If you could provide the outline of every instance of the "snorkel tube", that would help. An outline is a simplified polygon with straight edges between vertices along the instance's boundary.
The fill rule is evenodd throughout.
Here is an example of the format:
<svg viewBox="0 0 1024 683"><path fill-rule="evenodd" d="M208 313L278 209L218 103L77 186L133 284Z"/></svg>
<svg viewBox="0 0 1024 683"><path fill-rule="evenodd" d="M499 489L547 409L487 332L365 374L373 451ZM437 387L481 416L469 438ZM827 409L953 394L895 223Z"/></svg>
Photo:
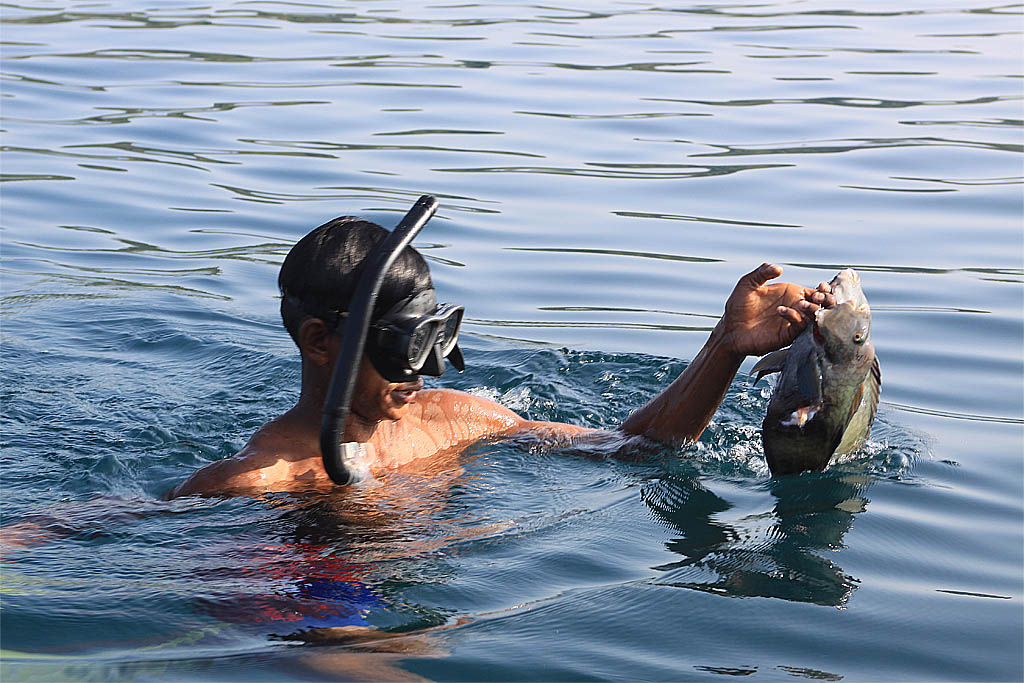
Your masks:
<svg viewBox="0 0 1024 683"><path fill-rule="evenodd" d="M341 444L345 422L349 414L356 380L375 303L385 275L403 249L407 247L436 211L439 202L433 196L425 195L420 197L391 233L376 246L366 259L363 273L356 288L343 330L343 338L324 407L320 438L320 444L324 467L333 482L339 485L348 485L359 479L349 446L356 444Z"/></svg>

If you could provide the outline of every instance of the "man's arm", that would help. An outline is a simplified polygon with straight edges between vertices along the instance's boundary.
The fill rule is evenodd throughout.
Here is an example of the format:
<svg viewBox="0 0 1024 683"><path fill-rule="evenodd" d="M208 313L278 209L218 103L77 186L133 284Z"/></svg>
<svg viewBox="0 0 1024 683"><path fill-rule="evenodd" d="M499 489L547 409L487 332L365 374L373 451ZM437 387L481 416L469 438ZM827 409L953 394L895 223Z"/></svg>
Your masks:
<svg viewBox="0 0 1024 683"><path fill-rule="evenodd" d="M560 423L527 420L490 399L451 390L423 391L419 400L417 428L397 435L414 458L464 446L484 438L508 437L532 445L593 447L607 454L623 454L632 448L621 433L672 443L696 440L713 417L743 360L749 355L761 355L790 344L805 326L805 316L835 302L824 283L814 290L787 283L766 284L783 273L781 267L765 264L741 278L725 305L725 312L701 352L675 381L631 416L614 432ZM323 477L318 442L312 440L301 454L291 453L297 439L260 430L237 456L205 466L171 492L168 497L197 493L229 493L306 485Z"/></svg>
<svg viewBox="0 0 1024 683"><path fill-rule="evenodd" d="M765 264L740 279L727 301L724 314L701 351L676 380L644 406L629 416L618 429L622 432L668 443L694 441L699 437L717 410L743 360L749 355L762 355L790 344L807 324L805 318L822 306L832 306L835 302L828 285L823 283L817 289L805 288L789 283L766 283L782 274L782 267ZM483 436L502 436L525 439L530 443L561 445L589 443L593 439L603 441L610 432L560 423L524 420L508 409L475 396L477 401L493 406L483 414L501 418L482 431Z"/></svg>
<svg viewBox="0 0 1024 683"><path fill-rule="evenodd" d="M170 500L177 497L196 494L207 495L233 495L239 492L260 488L261 481L253 474L254 466L245 467L236 456L230 458L210 463L193 473L189 478L166 493L163 498Z"/></svg>
<svg viewBox="0 0 1024 683"><path fill-rule="evenodd" d="M815 290L788 283L766 284L783 273L780 266L764 264L740 280L727 301L724 314L699 354L671 385L627 418L620 428L627 433L638 434L658 441L674 443L696 440L707 426L723 399L743 360L749 355L762 355L790 344L807 324L805 318L822 306L834 305L834 298L824 282Z"/></svg>

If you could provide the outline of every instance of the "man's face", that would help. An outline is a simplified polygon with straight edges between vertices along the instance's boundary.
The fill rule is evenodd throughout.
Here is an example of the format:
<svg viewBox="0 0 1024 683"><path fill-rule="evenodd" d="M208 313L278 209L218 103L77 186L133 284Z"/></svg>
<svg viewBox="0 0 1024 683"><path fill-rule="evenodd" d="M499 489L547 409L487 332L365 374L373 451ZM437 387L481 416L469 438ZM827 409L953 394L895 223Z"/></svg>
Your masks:
<svg viewBox="0 0 1024 683"><path fill-rule="evenodd" d="M423 386L422 378L402 383L393 383L384 378L374 369L373 365L364 353L359 372L351 408L352 412L361 417L370 421L389 420L393 421L401 419L407 412L409 405L415 401L418 392Z"/></svg>

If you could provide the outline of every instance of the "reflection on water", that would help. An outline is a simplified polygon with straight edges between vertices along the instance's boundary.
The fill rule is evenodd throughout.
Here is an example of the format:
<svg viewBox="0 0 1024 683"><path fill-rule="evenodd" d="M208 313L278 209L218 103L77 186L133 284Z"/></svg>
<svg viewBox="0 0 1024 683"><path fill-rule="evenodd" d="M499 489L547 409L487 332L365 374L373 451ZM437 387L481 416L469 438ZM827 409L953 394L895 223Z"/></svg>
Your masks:
<svg viewBox="0 0 1024 683"><path fill-rule="evenodd" d="M698 478L680 477L660 479L643 487L642 499L655 514L684 536L667 541L666 547L684 559L654 568L665 573L657 583L736 597L769 597L843 608L859 582L824 553L835 553L844 547L843 536L851 528L856 514L864 512L869 501L863 494L870 484L868 477L825 475L810 482L805 478L788 477L773 479L767 488L776 501L770 511L759 510L743 515L732 511L733 505L706 488Z"/></svg>

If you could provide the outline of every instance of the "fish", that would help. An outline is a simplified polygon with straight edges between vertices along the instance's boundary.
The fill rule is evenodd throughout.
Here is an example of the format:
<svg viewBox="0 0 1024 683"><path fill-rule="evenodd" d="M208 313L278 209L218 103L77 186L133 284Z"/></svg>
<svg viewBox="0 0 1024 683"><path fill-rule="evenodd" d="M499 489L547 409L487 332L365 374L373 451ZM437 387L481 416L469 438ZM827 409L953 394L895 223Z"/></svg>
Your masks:
<svg viewBox="0 0 1024 683"><path fill-rule="evenodd" d="M878 406L881 387L881 370L871 338L871 312L857 272L848 268L838 273L830 283L836 299L835 307L818 309L803 331L790 346L768 354L751 369L755 384L767 374L780 373L762 424L762 439L765 457L771 473L775 476L823 470L835 455L852 453L861 447L868 437Z"/></svg>

